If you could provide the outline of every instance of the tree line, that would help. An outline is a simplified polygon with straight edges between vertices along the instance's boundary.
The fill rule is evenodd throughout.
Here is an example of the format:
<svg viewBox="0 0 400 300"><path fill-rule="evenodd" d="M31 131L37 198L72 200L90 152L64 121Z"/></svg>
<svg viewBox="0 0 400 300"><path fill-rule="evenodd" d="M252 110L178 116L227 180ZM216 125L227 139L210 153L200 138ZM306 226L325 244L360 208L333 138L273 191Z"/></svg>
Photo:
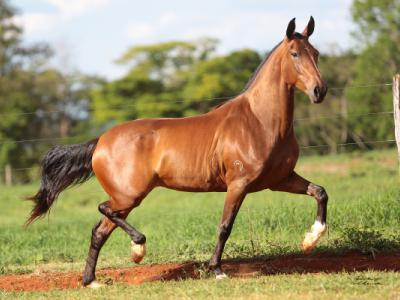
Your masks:
<svg viewBox="0 0 400 300"><path fill-rule="evenodd" d="M126 50L116 62L128 68L126 74L116 80L107 80L98 76L60 70L48 65L54 51L43 42L28 46L23 40L23 30L13 21L17 11L9 0L0 0L0 176L2 183L26 182L37 178L37 167L43 154L53 145L77 143L99 135L111 126L131 119L151 117L183 117L207 112L231 96L239 94L251 76L268 52L260 53L252 49L235 50L224 55L217 55L218 40L211 38L202 38L195 41L172 41L147 45L136 45ZM393 139L392 114L370 114L377 112L388 112L392 111L391 90L390 85L374 85L382 83L390 83L394 74L399 71L400 21L400 1L354 0L350 11L356 27L354 34L357 48L349 50L322 54L318 65L331 89L323 105L311 105L306 97L298 93L295 105L296 131L300 145L307 147L302 151L310 153L333 153L378 147L389 147L391 144L372 144L367 142ZM341 144L354 143L345 149Z"/></svg>

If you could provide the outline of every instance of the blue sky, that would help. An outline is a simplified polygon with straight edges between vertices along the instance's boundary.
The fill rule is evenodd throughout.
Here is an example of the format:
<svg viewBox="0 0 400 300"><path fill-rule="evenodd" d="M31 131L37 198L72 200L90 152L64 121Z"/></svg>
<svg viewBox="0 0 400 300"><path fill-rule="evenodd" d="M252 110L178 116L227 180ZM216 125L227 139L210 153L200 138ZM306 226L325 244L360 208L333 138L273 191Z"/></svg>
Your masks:
<svg viewBox="0 0 400 300"><path fill-rule="evenodd" d="M48 42L57 52L54 62L59 68L76 69L90 73L96 73L111 79L122 75L126 70L114 63L130 46L172 40L192 40L205 36L217 38L221 41L217 52L224 53L233 50L247 47L262 51L270 49L283 38L287 24L291 18L296 17L298 30L302 32L311 14L316 19L316 29L312 39L313 44L325 52L348 48L353 44L350 35L352 25L349 10L352 0L305 0L301 1L241 0L203 0L199 1L181 0L158 1L151 0L11 0L11 3L19 9L20 14L15 20L25 28L25 40L29 42L42 41Z"/></svg>

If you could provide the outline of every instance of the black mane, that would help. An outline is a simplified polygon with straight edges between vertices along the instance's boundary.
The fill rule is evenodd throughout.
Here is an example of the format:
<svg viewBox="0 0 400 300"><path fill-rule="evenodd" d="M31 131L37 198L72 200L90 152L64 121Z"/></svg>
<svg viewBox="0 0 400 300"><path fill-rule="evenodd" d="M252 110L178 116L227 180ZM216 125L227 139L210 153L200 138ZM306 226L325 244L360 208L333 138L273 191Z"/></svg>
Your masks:
<svg viewBox="0 0 400 300"><path fill-rule="evenodd" d="M254 72L252 76L247 83L242 91L242 93L246 91L254 81L260 71L269 58L276 49L280 46L282 42L281 42L277 44L266 56L257 68L255 72Z"/></svg>
<svg viewBox="0 0 400 300"><path fill-rule="evenodd" d="M242 91L242 93L246 91L254 81L261 69L268 60L269 58L274 52L282 43L282 41L276 45L266 56L257 68L255 72L254 72L252 76L247 83L245 87ZM293 39L304 39L305 37L301 34L297 32L296 31L293 35Z"/></svg>

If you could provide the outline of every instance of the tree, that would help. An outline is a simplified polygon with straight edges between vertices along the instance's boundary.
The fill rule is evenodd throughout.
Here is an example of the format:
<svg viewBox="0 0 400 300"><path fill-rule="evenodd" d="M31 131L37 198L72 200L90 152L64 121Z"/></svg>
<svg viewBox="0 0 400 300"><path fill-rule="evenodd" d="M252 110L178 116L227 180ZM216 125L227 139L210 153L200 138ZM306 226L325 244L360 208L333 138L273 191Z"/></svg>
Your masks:
<svg viewBox="0 0 400 300"><path fill-rule="evenodd" d="M78 141L78 138L65 140L69 135L87 136L82 129L88 129L89 119L90 91L103 81L93 76L86 76L79 73L64 74L58 70L47 67L47 62L52 53L47 45L43 44L25 45L22 40L22 29L15 24L14 19L16 11L7 1L0 0L0 132L0 168L5 169L7 174L7 184L13 178L18 181L24 181L29 179L29 173L24 170L15 174L10 174L11 168L21 168L25 169L37 164L43 155L52 145L64 142Z"/></svg>
<svg viewBox="0 0 400 300"><path fill-rule="evenodd" d="M47 47L40 45L35 45L31 47L24 47L21 42L22 29L14 24L15 9L9 5L8 1L0 0L0 109L2 116L0 120L0 167L5 168L7 174L6 179L10 184L11 156L21 154L17 152L18 144L10 141L15 140L20 129L28 124L27 119L20 118L23 112L32 109L31 104L28 100L30 95L26 93L32 82L32 77L27 73L23 71L23 68L28 68L36 64L49 54Z"/></svg>
<svg viewBox="0 0 400 300"><path fill-rule="evenodd" d="M193 43L178 41L166 42L157 44L138 46L128 49L117 62L129 68L128 72L123 78L107 83L104 87L93 92L93 99L94 117L97 123L103 124L107 127L123 121L140 117L153 117L157 116L172 117L182 116L182 91L187 79L187 75L197 62L206 60L214 49L216 41L212 39L202 39Z"/></svg>
<svg viewBox="0 0 400 300"><path fill-rule="evenodd" d="M187 109L185 111L185 115L190 115L207 112L214 106L222 102L222 99L218 98L233 97L241 92L261 61L260 55L256 51L247 49L235 51L225 56L220 56L200 61L190 70L186 74L187 78L187 82L182 92L182 97L187 105Z"/></svg>
<svg viewBox="0 0 400 300"><path fill-rule="evenodd" d="M374 0L355 0L352 5L351 10L353 19L357 26L357 31L353 33L357 39L360 52L356 61L354 79L351 85L359 85L391 82L393 75L399 70L400 64L400 56L398 55L400 48L400 1L396 0L388 0L384 1ZM359 114L392 110L391 94L391 90L389 86L373 87L374 88L346 89L346 95L349 100L349 114ZM362 146L364 141L373 140L383 140L392 138L392 121L389 115L377 115L375 118L353 117L349 120L349 124L352 129L352 138Z"/></svg>

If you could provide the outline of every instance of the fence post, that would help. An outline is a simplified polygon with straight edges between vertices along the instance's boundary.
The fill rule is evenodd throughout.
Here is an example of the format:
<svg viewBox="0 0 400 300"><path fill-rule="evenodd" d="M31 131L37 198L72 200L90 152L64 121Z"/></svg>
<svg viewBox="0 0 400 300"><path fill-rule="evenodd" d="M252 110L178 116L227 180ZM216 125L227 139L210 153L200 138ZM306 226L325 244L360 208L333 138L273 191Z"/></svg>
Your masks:
<svg viewBox="0 0 400 300"><path fill-rule="evenodd" d="M395 129L395 136L398 152L398 156L399 162L400 164L400 74L396 74L393 79L393 110Z"/></svg>
<svg viewBox="0 0 400 300"><path fill-rule="evenodd" d="M12 169L10 164L8 162L5 166L5 171L4 169L5 177L5 185L10 186L12 185Z"/></svg>

